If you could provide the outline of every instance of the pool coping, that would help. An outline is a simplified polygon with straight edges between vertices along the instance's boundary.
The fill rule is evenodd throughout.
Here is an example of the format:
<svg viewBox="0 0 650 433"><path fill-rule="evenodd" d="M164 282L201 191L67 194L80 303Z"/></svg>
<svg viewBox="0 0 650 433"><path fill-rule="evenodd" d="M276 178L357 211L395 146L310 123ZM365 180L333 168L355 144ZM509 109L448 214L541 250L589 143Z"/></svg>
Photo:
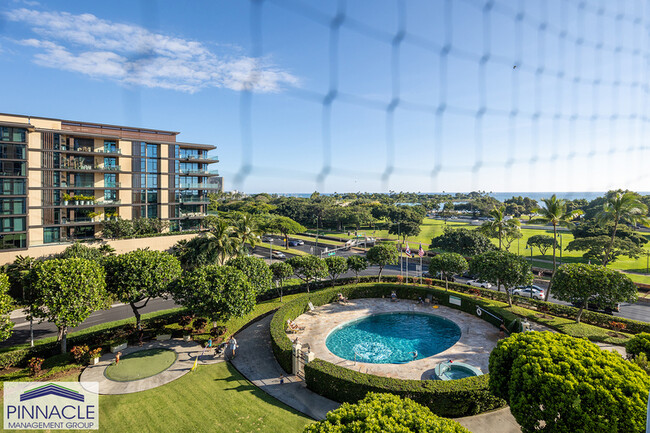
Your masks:
<svg viewBox="0 0 650 433"><path fill-rule="evenodd" d="M286 335L292 340L298 339L301 344L307 345L317 358L357 371L387 377L418 380L430 379L436 365L441 362L451 360L468 364L480 369L484 374L488 372L489 356L499 338L499 330L488 322L462 311L442 306L433 309L431 304L419 304L411 300L398 300L394 302L389 299L376 298L352 299L347 303L332 303L317 307L314 311L303 314L294 320L304 330ZM455 345L440 353L429 357L401 364L374 364L348 360L334 355L326 346L325 341L331 330L344 323L374 314L391 312L414 312L436 315L454 322L461 329L461 336Z"/></svg>

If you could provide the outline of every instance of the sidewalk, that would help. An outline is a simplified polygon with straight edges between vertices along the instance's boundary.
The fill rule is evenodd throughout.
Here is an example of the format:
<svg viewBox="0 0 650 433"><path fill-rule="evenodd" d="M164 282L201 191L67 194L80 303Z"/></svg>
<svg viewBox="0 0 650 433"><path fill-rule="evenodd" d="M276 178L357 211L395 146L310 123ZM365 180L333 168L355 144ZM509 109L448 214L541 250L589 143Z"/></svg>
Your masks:
<svg viewBox="0 0 650 433"><path fill-rule="evenodd" d="M272 313L264 318L255 322L237 333L235 337L239 346L236 353L236 357L231 361L232 365L245 377L255 385L270 395L291 407L317 420L325 419L326 413L339 407L339 403L330 400L307 389L303 381L296 377L287 375L277 362L272 352L270 337L270 322L272 318ZM282 374L285 378L285 384L279 384L279 379Z"/></svg>
<svg viewBox="0 0 650 433"><path fill-rule="evenodd" d="M266 317L250 325L239 332L235 336L239 345L236 358L231 361L237 370L251 382L270 395L299 411L317 420L323 420L327 412L338 408L340 404L319 395L306 388L303 382L294 376L288 377L274 358L271 347L269 326L272 318L271 314ZM520 433L521 429L511 415L509 407L489 413L456 419L460 423L474 433ZM280 375L285 375L285 383L280 386L279 381Z"/></svg>

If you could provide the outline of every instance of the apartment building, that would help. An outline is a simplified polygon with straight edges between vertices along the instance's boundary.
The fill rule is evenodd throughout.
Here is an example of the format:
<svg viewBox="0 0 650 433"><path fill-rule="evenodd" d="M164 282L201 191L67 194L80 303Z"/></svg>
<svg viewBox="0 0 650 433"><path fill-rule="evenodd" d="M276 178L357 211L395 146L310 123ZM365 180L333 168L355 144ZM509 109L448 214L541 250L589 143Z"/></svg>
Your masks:
<svg viewBox="0 0 650 433"><path fill-rule="evenodd" d="M102 223L109 219L158 218L169 221L171 230L178 231L196 229L207 212L208 192L220 186L209 182L210 177L218 177L218 172L208 169L209 165L218 162L217 156L207 154L216 146L176 141L178 132L0 113L0 250L19 249L101 236Z"/></svg>

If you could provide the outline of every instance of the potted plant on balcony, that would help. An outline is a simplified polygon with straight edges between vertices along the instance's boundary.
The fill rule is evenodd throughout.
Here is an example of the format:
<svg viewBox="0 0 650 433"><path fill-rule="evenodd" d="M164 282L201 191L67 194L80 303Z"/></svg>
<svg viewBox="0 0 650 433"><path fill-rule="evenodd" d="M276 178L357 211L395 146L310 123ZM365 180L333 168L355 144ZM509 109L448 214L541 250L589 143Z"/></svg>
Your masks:
<svg viewBox="0 0 650 433"><path fill-rule="evenodd" d="M64 206L68 206L69 201L72 199L72 196L66 193L64 193L62 197L63 203Z"/></svg>
<svg viewBox="0 0 650 433"><path fill-rule="evenodd" d="M95 218L101 216L101 213L95 212L91 212L87 215L94 221L95 221Z"/></svg>
<svg viewBox="0 0 650 433"><path fill-rule="evenodd" d="M87 196L86 198L88 206L94 204L96 199L95 196Z"/></svg>

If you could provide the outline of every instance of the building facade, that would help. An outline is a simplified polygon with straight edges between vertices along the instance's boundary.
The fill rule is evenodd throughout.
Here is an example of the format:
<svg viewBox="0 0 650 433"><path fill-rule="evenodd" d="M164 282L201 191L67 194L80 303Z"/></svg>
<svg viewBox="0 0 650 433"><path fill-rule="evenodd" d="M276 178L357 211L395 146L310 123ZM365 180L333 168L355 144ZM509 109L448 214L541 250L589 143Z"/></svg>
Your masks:
<svg viewBox="0 0 650 433"><path fill-rule="evenodd" d="M112 219L158 218L169 222L171 231L196 230L207 211L208 193L217 187L208 180L219 175L215 170L208 170L209 165L218 162L218 157L208 154L216 146L175 141L178 132L6 114L0 114L0 250L19 249L101 236L102 222Z"/></svg>

